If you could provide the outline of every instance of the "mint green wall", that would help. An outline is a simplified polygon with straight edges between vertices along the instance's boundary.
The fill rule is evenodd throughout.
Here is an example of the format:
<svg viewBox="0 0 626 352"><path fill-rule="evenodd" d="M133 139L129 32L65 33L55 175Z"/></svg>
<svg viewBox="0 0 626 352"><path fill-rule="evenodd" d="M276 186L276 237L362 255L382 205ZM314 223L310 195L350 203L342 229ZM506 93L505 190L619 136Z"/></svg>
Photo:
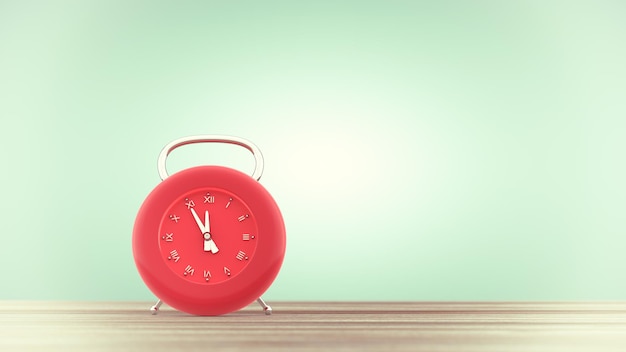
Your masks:
<svg viewBox="0 0 626 352"><path fill-rule="evenodd" d="M143 1L0 1L0 197L0 299L144 300L152 297L135 271L130 242L134 216L145 196L159 182L155 159L165 143L182 136L207 133L236 135L255 141L267 158L262 181L282 208L288 232L288 251L282 272L265 298L272 300L574 300L626 299L626 186L626 5L618 1L450 1L421 3L417 1L228 1L188 3ZM172 153L168 166L173 171L203 163L218 163L250 172L253 162L245 150L230 146L190 146Z"/></svg>

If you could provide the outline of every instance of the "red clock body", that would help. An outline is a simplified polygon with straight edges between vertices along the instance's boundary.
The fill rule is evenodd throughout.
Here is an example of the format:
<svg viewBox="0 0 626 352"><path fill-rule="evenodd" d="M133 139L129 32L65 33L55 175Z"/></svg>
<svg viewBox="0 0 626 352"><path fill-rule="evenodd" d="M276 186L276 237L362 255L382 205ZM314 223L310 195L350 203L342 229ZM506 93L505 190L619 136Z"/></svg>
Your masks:
<svg viewBox="0 0 626 352"><path fill-rule="evenodd" d="M133 231L133 253L136 265L143 280L151 291L164 302L176 309L198 315L220 315L245 307L263 294L276 278L284 258L286 243L284 222L276 202L263 186L251 177L236 170L218 166L200 166L181 171L165 179L148 196L139 210Z"/></svg>

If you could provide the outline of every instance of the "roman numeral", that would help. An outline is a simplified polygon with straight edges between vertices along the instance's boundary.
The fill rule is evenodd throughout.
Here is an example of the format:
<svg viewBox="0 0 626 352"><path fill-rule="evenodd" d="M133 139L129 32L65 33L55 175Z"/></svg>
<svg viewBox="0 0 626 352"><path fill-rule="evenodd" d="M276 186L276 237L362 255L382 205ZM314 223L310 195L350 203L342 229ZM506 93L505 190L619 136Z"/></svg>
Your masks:
<svg viewBox="0 0 626 352"><path fill-rule="evenodd" d="M187 197L185 200L186 201L185 204L187 206L187 210L188 209L195 207L195 202L193 200L189 200Z"/></svg>
<svg viewBox="0 0 626 352"><path fill-rule="evenodd" d="M162 235L162 239L166 241L167 242L173 242L173 233L166 233L163 237Z"/></svg>
<svg viewBox="0 0 626 352"><path fill-rule="evenodd" d="M204 270L203 275L205 279L206 283L207 282L210 280L211 276L210 271L206 270Z"/></svg>
<svg viewBox="0 0 626 352"><path fill-rule="evenodd" d="M249 218L249 214L244 214L246 215L242 215L238 217L238 221L241 222L242 222L248 218Z"/></svg>
<svg viewBox="0 0 626 352"><path fill-rule="evenodd" d="M209 194L211 193L207 193L205 197L204 195L204 203L206 203L213 204L215 201L215 197L211 195Z"/></svg>
<svg viewBox="0 0 626 352"><path fill-rule="evenodd" d="M178 262L180 260L180 256L177 252L177 250L173 250L170 252L170 256L166 259L170 260L174 260L174 262Z"/></svg>
<svg viewBox="0 0 626 352"><path fill-rule="evenodd" d="M189 275L191 276L193 275L195 271L194 269L191 265L187 265L183 274L185 276Z"/></svg>
<svg viewBox="0 0 626 352"><path fill-rule="evenodd" d="M240 261L245 260L243 259L248 260L248 257L247 257L245 252L241 251L240 250L236 256L236 259Z"/></svg>

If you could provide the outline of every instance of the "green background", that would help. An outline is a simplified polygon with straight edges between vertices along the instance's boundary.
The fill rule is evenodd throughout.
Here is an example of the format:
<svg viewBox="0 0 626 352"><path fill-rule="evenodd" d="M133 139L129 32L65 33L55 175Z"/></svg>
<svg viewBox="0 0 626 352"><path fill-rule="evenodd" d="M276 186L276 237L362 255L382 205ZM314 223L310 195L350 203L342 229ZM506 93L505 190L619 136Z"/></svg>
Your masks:
<svg viewBox="0 0 626 352"><path fill-rule="evenodd" d="M626 5L620 1L231 1L203 2L109 1L0 1L0 244L0 299L141 300L153 298L136 272L131 251L131 235L135 214L148 192L159 183L155 162L160 149L173 139L194 134L231 134L253 140L265 154L266 166L262 181L283 210L288 236L287 253L282 271L264 298L271 300L587 300L626 299L626 216ZM195 145L176 150L167 161L170 172L205 163L222 164L250 173L254 163L247 150L233 146Z"/></svg>

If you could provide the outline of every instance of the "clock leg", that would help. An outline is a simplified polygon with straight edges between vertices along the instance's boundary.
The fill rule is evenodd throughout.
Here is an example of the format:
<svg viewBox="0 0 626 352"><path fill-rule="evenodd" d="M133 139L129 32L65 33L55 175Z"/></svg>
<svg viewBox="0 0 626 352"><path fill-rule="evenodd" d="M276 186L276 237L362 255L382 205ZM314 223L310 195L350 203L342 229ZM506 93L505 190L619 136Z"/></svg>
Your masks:
<svg viewBox="0 0 626 352"><path fill-rule="evenodd" d="M159 309L162 304L162 301L159 299L150 309L150 310L152 313L152 315L156 315L157 314Z"/></svg>
<svg viewBox="0 0 626 352"><path fill-rule="evenodd" d="M257 300L257 301L262 307L266 315L271 315L272 313L272 309L260 296Z"/></svg>

